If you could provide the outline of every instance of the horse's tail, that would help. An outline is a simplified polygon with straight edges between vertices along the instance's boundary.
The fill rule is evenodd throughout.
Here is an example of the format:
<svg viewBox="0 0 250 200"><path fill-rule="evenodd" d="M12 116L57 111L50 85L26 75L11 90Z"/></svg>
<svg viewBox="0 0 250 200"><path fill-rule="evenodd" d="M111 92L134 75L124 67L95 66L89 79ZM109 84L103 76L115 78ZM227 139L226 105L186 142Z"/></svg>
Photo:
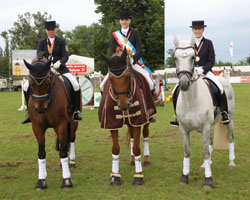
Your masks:
<svg viewBox="0 0 250 200"><path fill-rule="evenodd" d="M70 138L71 134L70 136L71 132L71 126L70 122L68 122L67 127L67 151L69 151L70 145ZM56 139L56 146L55 148L58 152L60 149L60 143L58 137Z"/></svg>
<svg viewBox="0 0 250 200"><path fill-rule="evenodd" d="M215 124L214 137L213 145L215 149L228 149L228 145L229 141L228 143L227 132L227 126L220 123L220 120Z"/></svg>
<svg viewBox="0 0 250 200"><path fill-rule="evenodd" d="M130 130L131 129L127 128L126 137L126 143L128 150L130 147L130 141L131 135L130 134Z"/></svg>

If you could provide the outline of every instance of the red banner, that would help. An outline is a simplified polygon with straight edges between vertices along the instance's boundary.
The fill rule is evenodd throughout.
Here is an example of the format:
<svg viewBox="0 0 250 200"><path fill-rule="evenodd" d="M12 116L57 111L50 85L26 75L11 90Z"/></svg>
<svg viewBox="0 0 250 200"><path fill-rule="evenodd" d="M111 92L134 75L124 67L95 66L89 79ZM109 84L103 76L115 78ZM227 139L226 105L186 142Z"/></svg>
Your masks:
<svg viewBox="0 0 250 200"><path fill-rule="evenodd" d="M78 73L76 74L81 73L87 73L87 65L83 64L66 64L66 65L72 74L73 73Z"/></svg>
<svg viewBox="0 0 250 200"><path fill-rule="evenodd" d="M250 83L250 77L240 77L241 83Z"/></svg>

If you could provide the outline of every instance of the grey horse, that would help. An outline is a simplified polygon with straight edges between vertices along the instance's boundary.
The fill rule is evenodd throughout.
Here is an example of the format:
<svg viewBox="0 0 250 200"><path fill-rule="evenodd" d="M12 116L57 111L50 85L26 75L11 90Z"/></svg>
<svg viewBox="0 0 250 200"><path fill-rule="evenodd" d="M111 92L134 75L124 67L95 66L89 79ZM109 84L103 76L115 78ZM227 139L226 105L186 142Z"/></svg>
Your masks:
<svg viewBox="0 0 250 200"><path fill-rule="evenodd" d="M193 129L203 134L203 148L202 153L204 161L202 166L205 170L205 178L203 186L205 188L209 188L213 186L213 182L211 168L212 139L211 128L211 124L220 123L221 118L218 114L215 118L214 112L220 113L219 108L215 108L207 85L201 76L197 75L194 64L195 54L194 46L195 42L193 35L190 41L183 40L179 41L175 36L174 42L176 49L174 54L175 58L177 74L179 81L180 93L177 101L176 116L179 123L179 128L184 144L184 149L183 172L179 182L182 184L188 184L188 175L190 171L190 133ZM235 167L234 158L235 160L234 149L233 123L234 107L235 107L233 90L231 84L222 77L217 77L225 90L228 102L228 109L231 122L227 126L227 136L229 144L229 167Z"/></svg>

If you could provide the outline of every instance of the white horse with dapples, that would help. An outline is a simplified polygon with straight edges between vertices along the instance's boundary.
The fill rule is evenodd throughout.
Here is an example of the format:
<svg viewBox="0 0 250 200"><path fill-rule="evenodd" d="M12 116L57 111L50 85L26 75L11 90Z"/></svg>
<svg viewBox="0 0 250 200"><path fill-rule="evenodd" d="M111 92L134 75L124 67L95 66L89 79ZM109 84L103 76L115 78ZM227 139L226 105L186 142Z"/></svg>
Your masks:
<svg viewBox="0 0 250 200"><path fill-rule="evenodd" d="M177 74L179 81L180 92L177 101L176 116L179 123L179 128L184 144L183 174L180 179L180 184L188 184L188 177L190 170L190 133L193 129L203 134L203 148L202 153L204 161L203 166L205 170L205 174L204 187L212 187L213 183L211 167L212 140L211 125L216 123L216 126L225 126L227 133L227 145L229 142L229 161L230 159L229 167L235 167L234 161L235 157L234 152L233 119L234 111L234 93L231 84L222 77L218 77L218 78L224 89L227 97L230 122L228 125L224 125L220 124L221 117L220 116L220 109L214 107L212 98L208 87L202 77L197 75L194 65L195 53L194 47L195 41L193 36L190 41L179 41L175 36L174 43L176 47L174 56L176 64ZM216 139L220 141L220 133ZM217 113L216 117L213 113Z"/></svg>

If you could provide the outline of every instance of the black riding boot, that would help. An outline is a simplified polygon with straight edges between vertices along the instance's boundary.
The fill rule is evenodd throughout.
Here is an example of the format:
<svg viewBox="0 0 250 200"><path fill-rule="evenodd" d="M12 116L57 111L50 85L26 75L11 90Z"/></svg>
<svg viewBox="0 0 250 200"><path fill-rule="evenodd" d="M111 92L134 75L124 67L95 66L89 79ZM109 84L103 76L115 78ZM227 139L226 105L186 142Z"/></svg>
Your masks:
<svg viewBox="0 0 250 200"><path fill-rule="evenodd" d="M219 95L219 101L221 112L222 119L221 123L225 125L228 124L229 124L230 121L228 113L228 109L227 98L225 92L225 90L222 95Z"/></svg>
<svg viewBox="0 0 250 200"><path fill-rule="evenodd" d="M177 88L175 90L175 92L174 92L172 97L174 109L175 115L176 113L176 108L177 100L180 90L178 85ZM170 125L174 127L178 127L179 125L178 121L177 120L176 118L174 121L170 121Z"/></svg>
<svg viewBox="0 0 250 200"><path fill-rule="evenodd" d="M24 94L27 107L28 109L28 102L30 95L29 89L26 91L28 92L24 91ZM27 114L25 118L21 123L24 124L30 122L31 122L30 119L29 112L27 112Z"/></svg>
<svg viewBox="0 0 250 200"><path fill-rule="evenodd" d="M74 91L73 98L73 103L75 112L73 114L73 118L74 122L76 122L82 120L81 111L81 105L82 107L81 100L81 90L79 89L78 91Z"/></svg>

